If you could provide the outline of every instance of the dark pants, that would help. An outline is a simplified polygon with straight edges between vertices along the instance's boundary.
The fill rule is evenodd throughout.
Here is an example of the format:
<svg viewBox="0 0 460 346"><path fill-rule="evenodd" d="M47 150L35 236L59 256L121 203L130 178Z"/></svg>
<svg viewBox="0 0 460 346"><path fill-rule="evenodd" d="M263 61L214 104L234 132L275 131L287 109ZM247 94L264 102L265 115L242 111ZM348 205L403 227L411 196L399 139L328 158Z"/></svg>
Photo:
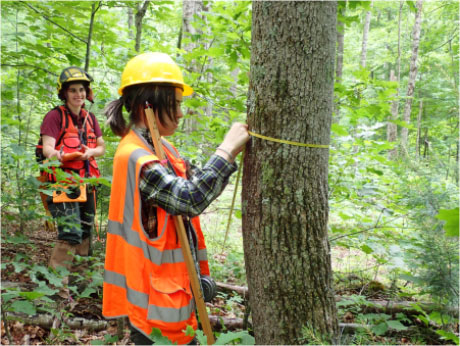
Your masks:
<svg viewBox="0 0 460 346"><path fill-rule="evenodd" d="M73 202L53 203L51 195L47 199L48 207L52 216L57 220L58 230L58 239L66 241L72 244L81 244L82 240L89 237L94 223L95 209L95 196L93 191L94 187L87 185L87 202ZM78 197L74 194L67 193L69 197L72 198Z"/></svg>
<svg viewBox="0 0 460 346"><path fill-rule="evenodd" d="M134 343L136 345L152 345L153 341L131 325L132 324L129 324L130 330L130 341ZM187 345L197 345L197 342L195 338Z"/></svg>

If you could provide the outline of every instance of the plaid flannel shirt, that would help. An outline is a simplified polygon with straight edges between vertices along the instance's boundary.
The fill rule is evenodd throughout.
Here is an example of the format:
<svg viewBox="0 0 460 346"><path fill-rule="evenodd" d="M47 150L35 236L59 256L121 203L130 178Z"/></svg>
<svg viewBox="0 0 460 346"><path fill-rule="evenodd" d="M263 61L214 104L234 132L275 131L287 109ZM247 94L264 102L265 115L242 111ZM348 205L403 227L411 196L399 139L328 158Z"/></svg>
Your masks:
<svg viewBox="0 0 460 346"><path fill-rule="evenodd" d="M151 162L144 165L141 170L139 187L143 204L142 211L142 219L144 227L151 237L157 237L157 230L156 207L160 207L168 213L172 215L182 215L193 217L202 213L210 204L214 200L219 196L227 184L230 176L236 171L237 167L235 163L230 163L223 158L217 155L212 155L209 160L202 169L192 165L187 162L187 175L188 179L176 176L172 169L157 162ZM153 147L152 139L148 130L136 128L135 131L142 135L145 140Z"/></svg>

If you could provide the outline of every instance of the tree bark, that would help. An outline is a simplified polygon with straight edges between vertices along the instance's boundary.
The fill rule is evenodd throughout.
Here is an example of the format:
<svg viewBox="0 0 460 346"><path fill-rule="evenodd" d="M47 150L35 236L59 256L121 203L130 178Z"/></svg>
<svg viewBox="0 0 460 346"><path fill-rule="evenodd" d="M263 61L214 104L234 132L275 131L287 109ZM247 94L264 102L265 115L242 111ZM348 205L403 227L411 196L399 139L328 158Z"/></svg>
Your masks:
<svg viewBox="0 0 460 346"><path fill-rule="evenodd" d="M417 63L418 53L420 38L421 24L421 20L422 8L423 0L417 0L416 6L417 10L412 35L412 53L411 58L408 85L407 89L405 106L404 111L403 119L408 125L410 122L411 108L412 102L415 86L415 82L417 74ZM405 151L407 150L408 134L408 127L403 127L401 131L401 144Z"/></svg>
<svg viewBox="0 0 460 346"><path fill-rule="evenodd" d="M194 17L197 16L201 17L203 9L203 1L187 1L183 1L182 12L183 12L182 19L182 38L191 38L192 36L200 33L194 26L193 24L195 20ZM184 120L184 129L185 133L190 133L197 129L197 124L196 117L192 116L193 117L186 117ZM187 41L182 48L187 52L191 52L199 46L199 42ZM189 67L192 72L200 72L201 68L201 65L199 61L195 59L191 63ZM206 107L198 111L206 114Z"/></svg>
<svg viewBox="0 0 460 346"><path fill-rule="evenodd" d="M397 126L396 124L392 122L392 120L396 120L398 117L399 99L399 87L396 95L395 100L393 100L391 107L391 111L390 120L387 124L387 141L390 142L395 142L397 138ZM388 158L390 159L394 159L396 155L397 151L396 147L395 149L391 149L388 153ZM394 74L394 70L390 70L390 81L397 81L395 76Z"/></svg>
<svg viewBox="0 0 460 346"><path fill-rule="evenodd" d="M142 6L138 4L137 7L137 11L135 17L136 36L135 43L135 51L139 53L141 40L142 32L142 22L148 8L150 1L151 0L144 0Z"/></svg>
<svg viewBox="0 0 460 346"><path fill-rule="evenodd" d="M134 34L132 29L133 25L134 17L133 9L132 7L128 7L128 36L130 39L134 39Z"/></svg>
<svg viewBox="0 0 460 346"><path fill-rule="evenodd" d="M419 104L419 112L417 118L417 129L416 148L416 152L417 158L420 158L420 151L421 131L421 125L423 106L423 99L420 99Z"/></svg>
<svg viewBox="0 0 460 346"><path fill-rule="evenodd" d="M371 14L371 10L370 10L366 12L365 21L363 30L362 49L361 55L360 64L362 67L366 67L367 50L368 36L370 26ZM373 0L372 0L370 6L372 10L373 4Z"/></svg>
<svg viewBox="0 0 460 346"><path fill-rule="evenodd" d="M334 342L338 328L332 280L329 242L327 236L328 204L328 149L308 148L271 142L254 138L247 147L244 162L243 189L243 238L246 269L255 336L257 344L298 344L302 342L302 327L307 326L329 342ZM254 132L271 137L305 143L329 144L333 103L334 64L336 36L336 2L253 2L252 23L252 46L249 93L247 103L249 128Z"/></svg>
<svg viewBox="0 0 460 346"><path fill-rule="evenodd" d="M402 10L404 2L400 0L400 4L398 18L398 50L397 54L396 65L397 76L398 77L394 78L394 71L390 71L390 81L397 81L398 83L397 91L395 99L392 103L391 112L391 119L394 120L399 119L399 108L400 82L401 60L401 26ZM387 141L391 142L395 142L397 138L397 125L391 122L388 122L387 129ZM392 160L396 157L397 153L397 148L391 149L388 154L388 159Z"/></svg>

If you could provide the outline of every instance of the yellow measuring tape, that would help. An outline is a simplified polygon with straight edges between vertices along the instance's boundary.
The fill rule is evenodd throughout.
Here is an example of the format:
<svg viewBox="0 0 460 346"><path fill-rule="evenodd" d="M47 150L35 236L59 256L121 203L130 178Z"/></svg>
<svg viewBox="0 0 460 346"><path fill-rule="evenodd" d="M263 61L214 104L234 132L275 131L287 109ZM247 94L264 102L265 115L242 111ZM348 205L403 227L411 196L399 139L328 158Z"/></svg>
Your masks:
<svg viewBox="0 0 460 346"><path fill-rule="evenodd" d="M243 154L241 155L239 168L237 174L232 201L228 218L226 231L222 248L222 252L224 252L226 241L228 236L229 230L231 223L234 206L238 187L241 173L241 169L243 161L244 151L243 149ZM262 139L270 141L275 142L292 145L305 147L320 148L329 148L329 145L315 144L309 144L291 141L278 139L258 134L252 131L248 131L249 135Z"/></svg>
<svg viewBox="0 0 460 346"><path fill-rule="evenodd" d="M320 148L329 148L329 145L315 144L310 144L297 142L279 139L274 138L255 133L251 131L248 131L249 135L266 140L270 141L275 142L292 145L305 147Z"/></svg>

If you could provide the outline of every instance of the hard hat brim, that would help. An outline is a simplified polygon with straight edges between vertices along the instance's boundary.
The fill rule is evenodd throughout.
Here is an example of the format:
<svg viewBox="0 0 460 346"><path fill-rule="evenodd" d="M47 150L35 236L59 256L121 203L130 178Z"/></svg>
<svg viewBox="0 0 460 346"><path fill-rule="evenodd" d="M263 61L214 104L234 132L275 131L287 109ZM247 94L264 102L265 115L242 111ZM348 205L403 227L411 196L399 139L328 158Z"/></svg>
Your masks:
<svg viewBox="0 0 460 346"><path fill-rule="evenodd" d="M183 89L183 96L189 96L193 94L193 88L188 85L184 83L178 83L176 84L169 81L161 80L152 80L148 82L143 81L135 82L133 82L118 89L118 94L121 96L123 94L123 90L127 87L134 85L147 84L171 85L182 89Z"/></svg>

